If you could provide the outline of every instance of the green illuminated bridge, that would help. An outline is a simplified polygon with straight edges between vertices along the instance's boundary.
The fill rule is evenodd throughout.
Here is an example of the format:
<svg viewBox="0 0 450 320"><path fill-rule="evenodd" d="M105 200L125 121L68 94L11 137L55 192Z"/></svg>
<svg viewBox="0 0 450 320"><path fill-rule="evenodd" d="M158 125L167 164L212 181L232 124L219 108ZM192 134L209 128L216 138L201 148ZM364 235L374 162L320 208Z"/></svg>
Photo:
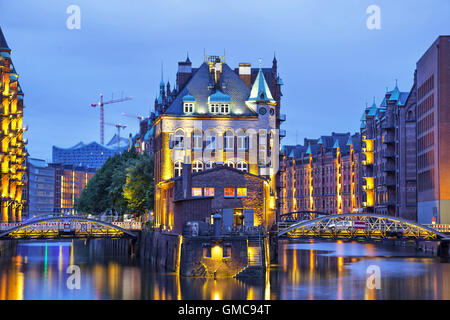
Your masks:
<svg viewBox="0 0 450 320"><path fill-rule="evenodd" d="M331 239L350 240L363 239L370 240L393 239L418 240L438 240L449 239L446 235L432 228L425 226L400 218L369 213L353 213L329 215L325 215L318 212L297 212L281 215L281 221L278 225L278 237L283 237L295 239L304 238Z"/></svg>
<svg viewBox="0 0 450 320"><path fill-rule="evenodd" d="M78 217L54 217L36 220L25 223L0 223L0 239L18 239L22 240L47 239L76 238L137 238L136 234L133 232L141 229L141 223L123 222L117 222L109 223L97 220Z"/></svg>

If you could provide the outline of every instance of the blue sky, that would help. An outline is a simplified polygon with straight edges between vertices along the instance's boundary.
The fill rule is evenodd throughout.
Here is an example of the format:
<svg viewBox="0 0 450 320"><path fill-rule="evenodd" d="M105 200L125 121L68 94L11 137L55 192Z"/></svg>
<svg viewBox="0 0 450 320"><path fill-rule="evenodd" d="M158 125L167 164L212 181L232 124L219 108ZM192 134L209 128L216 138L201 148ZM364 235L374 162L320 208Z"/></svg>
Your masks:
<svg viewBox="0 0 450 320"><path fill-rule="evenodd" d="M333 132L354 132L359 130L359 120L366 103L371 103L374 96L379 103L387 87L393 88L397 78L400 90L410 91L416 62L439 35L450 34L450 0L342 0L260 1L152 0L38 0L0 0L0 24L7 39L25 96L24 124L28 124L28 150L31 156L51 160L51 146L69 147L81 142L99 141L99 110L90 107L101 91L108 99L113 92L117 98L122 92L133 97L132 101L105 106L105 122L126 124L125 135L137 130L137 119L122 117L121 112L148 115L158 91L161 60L164 64L164 79L174 85L178 60L184 60L187 50L194 66L199 66L203 59L203 53L221 55L225 48L227 63L234 68L241 62L249 62L256 67L260 57L264 66L271 66L274 50L277 56L280 75L284 82L282 108L288 119L281 127L287 130L287 137L283 139L282 144L302 143L304 137L312 138ZM70 30L66 28L67 7L73 4L81 8L81 30ZM369 30L366 25L368 7L374 4L381 8L381 30ZM105 140L109 140L115 132L115 127L105 126Z"/></svg>

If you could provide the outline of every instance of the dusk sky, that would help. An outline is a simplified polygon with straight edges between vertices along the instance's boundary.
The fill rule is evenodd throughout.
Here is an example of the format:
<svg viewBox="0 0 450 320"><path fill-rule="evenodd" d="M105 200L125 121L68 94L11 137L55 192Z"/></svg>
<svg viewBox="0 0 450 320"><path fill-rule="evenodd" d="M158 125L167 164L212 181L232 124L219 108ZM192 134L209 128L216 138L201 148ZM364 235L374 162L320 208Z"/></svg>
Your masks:
<svg viewBox="0 0 450 320"><path fill-rule="evenodd" d="M203 51L211 55L222 55L226 50L226 61L233 69L241 62L249 62L255 67L261 57L263 66L271 67L274 51L278 60L279 74L283 81L282 113L287 114L287 120L281 127L288 132L281 144L303 143L305 137L313 138L333 132L359 132L360 118L366 103L372 103L373 97L380 103L387 88L393 90L396 78L401 91L411 90L416 62L439 35L450 34L450 0L363 0L241 1L123 0L0 0L0 25L12 51L12 57L25 97L24 123L28 126L28 151L31 157L51 160L51 146L70 147L79 142L99 141L99 110L89 105L98 101L101 91L108 100L113 92L116 98L123 92L133 97L132 101L105 106L105 122L127 124L122 136L137 132L138 120L121 116L121 112L147 116L157 94L161 75L161 61L164 66L164 79L174 85L178 61L185 59L187 51L195 68L203 62ZM365 24L369 16L365 10L375 3L381 10L381 30L369 30ZM81 29L69 30L66 25L68 15L65 10L71 5L78 5L81 10ZM115 127L105 126L105 142L109 141L116 131Z"/></svg>

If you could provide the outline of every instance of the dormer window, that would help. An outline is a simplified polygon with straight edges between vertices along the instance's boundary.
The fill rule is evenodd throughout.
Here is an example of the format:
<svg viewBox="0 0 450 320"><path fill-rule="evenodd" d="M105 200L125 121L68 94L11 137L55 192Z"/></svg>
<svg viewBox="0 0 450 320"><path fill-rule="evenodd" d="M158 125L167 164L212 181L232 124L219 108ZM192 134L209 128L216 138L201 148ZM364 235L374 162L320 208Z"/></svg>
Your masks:
<svg viewBox="0 0 450 320"><path fill-rule="evenodd" d="M210 112L214 114L220 113L219 112L219 108L220 108L219 104L212 103L211 105L210 103Z"/></svg>
<svg viewBox="0 0 450 320"><path fill-rule="evenodd" d="M215 114L229 114L230 112L230 108L231 100L230 96L218 90L217 91L208 97L208 102L210 110L210 113Z"/></svg>
<svg viewBox="0 0 450 320"><path fill-rule="evenodd" d="M184 113L193 113L194 104L191 102L184 102L183 106L184 108Z"/></svg>
<svg viewBox="0 0 450 320"><path fill-rule="evenodd" d="M229 104L221 104L220 107L220 112L226 114L230 113L229 112Z"/></svg>
<svg viewBox="0 0 450 320"><path fill-rule="evenodd" d="M195 97L189 94L189 93L182 97L183 105L183 112L186 114L190 114L194 113L194 111Z"/></svg>

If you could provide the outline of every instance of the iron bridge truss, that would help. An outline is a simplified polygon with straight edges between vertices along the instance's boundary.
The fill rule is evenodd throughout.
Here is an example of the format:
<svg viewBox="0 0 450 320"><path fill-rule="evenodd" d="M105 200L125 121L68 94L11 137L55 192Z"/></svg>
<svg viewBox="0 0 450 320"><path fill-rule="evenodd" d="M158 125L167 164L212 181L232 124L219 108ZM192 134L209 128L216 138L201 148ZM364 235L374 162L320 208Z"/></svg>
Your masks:
<svg viewBox="0 0 450 320"><path fill-rule="evenodd" d="M349 213L347 214L329 215L311 219L297 221L292 223L281 221L278 226L279 229L278 236L296 239L303 238L338 239L347 240L364 239L369 240L394 239L417 240L435 240L446 239L447 236L432 229L422 225L404 219L376 214L368 213Z"/></svg>
<svg viewBox="0 0 450 320"><path fill-rule="evenodd" d="M47 239L74 238L136 238L135 234L118 226L105 222L92 219L77 217L52 217L33 221L4 231L0 231L0 239L16 239L20 240Z"/></svg>

